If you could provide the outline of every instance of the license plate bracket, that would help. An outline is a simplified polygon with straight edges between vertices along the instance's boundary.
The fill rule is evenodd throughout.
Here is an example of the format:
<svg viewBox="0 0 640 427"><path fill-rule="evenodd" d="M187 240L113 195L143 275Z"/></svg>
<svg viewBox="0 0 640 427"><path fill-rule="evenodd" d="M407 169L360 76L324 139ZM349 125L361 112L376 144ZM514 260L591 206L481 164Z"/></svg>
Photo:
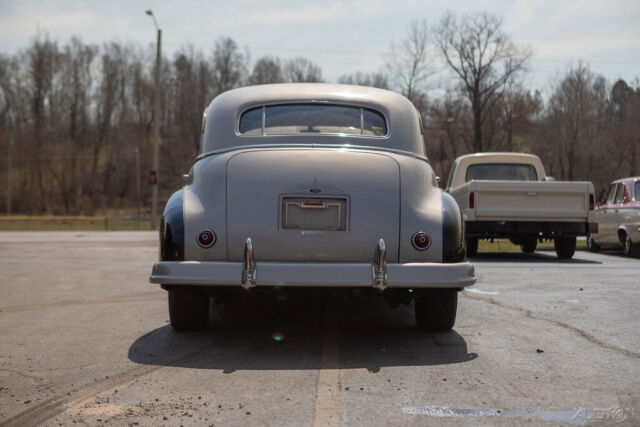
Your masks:
<svg viewBox="0 0 640 427"><path fill-rule="evenodd" d="M347 207L347 200L344 198L315 198L293 197L283 197L282 202L282 220L281 225L282 229L305 230L332 231L346 231Z"/></svg>

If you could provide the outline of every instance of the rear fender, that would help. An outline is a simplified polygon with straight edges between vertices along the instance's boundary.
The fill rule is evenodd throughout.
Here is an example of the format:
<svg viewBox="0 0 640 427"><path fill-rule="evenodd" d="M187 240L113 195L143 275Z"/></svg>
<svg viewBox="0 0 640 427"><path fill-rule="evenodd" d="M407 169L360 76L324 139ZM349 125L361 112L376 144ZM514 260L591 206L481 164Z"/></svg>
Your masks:
<svg viewBox="0 0 640 427"><path fill-rule="evenodd" d="M165 261L180 261L184 260L184 225L183 202L183 190L179 190L171 196L166 205L162 218L160 228L160 260Z"/></svg>
<svg viewBox="0 0 640 427"><path fill-rule="evenodd" d="M434 172L426 161L405 157L398 159L401 166L401 207L400 244L399 263L424 262L442 262L443 244L442 204L443 200L442 195L443 191L438 188ZM430 245L428 249L421 251L415 249L412 244L413 235L418 232L426 232L430 238Z"/></svg>
<svg viewBox="0 0 640 427"><path fill-rule="evenodd" d="M454 263L466 261L466 248L464 242L464 234L462 216L458 205L453 197L446 193L442 193L442 237L443 241L442 248L442 262L447 263Z"/></svg>

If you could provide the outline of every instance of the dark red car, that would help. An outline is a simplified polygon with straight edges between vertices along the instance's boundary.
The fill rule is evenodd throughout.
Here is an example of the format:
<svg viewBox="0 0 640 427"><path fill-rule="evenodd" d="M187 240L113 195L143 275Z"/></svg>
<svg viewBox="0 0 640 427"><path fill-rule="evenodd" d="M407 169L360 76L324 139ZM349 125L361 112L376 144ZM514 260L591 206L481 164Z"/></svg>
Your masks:
<svg viewBox="0 0 640 427"><path fill-rule="evenodd" d="M608 189L606 198L596 210L595 215L595 220L598 224L598 233L591 234L588 239L588 244L591 251L597 251L602 247L622 247L625 256L640 256L640 177L630 177L617 180L611 183Z"/></svg>

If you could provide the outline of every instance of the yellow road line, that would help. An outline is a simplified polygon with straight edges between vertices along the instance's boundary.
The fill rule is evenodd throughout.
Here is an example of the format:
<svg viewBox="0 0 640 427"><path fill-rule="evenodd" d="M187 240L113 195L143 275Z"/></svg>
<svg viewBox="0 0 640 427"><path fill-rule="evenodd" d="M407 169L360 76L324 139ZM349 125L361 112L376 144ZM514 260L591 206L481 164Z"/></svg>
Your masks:
<svg viewBox="0 0 640 427"><path fill-rule="evenodd" d="M314 427L338 426L341 422L339 405L340 378L338 365L339 361L339 350L338 339L335 327L330 327L329 310L327 307L324 325L324 332L322 348L321 363L318 376L316 395L316 401L314 421Z"/></svg>

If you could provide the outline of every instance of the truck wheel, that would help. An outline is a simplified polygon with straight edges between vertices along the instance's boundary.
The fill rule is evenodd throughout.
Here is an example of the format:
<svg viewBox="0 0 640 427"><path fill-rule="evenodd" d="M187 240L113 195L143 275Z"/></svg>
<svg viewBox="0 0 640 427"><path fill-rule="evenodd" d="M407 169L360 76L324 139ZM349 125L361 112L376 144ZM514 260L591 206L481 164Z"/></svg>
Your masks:
<svg viewBox="0 0 640 427"><path fill-rule="evenodd" d="M455 323L457 307L458 291L455 289L429 289L425 295L415 299L414 303L415 307L415 318L416 324L420 329L428 331L447 331L451 330Z"/></svg>
<svg viewBox="0 0 640 427"><path fill-rule="evenodd" d="M473 257L477 255L478 249L478 238L468 237L467 236L466 241L467 256Z"/></svg>
<svg viewBox="0 0 640 427"><path fill-rule="evenodd" d="M170 321L172 327L177 331L186 331L201 330L207 327L209 320L209 297L197 289L170 289L168 292L168 298Z"/></svg>
<svg viewBox="0 0 640 427"><path fill-rule="evenodd" d="M554 247L558 257L562 259L568 259L572 258L575 252L576 246L576 237L568 236L563 236L554 238Z"/></svg>
<svg viewBox="0 0 640 427"><path fill-rule="evenodd" d="M590 252L599 252L600 248L601 249L600 245L599 245L594 241L592 236L590 234L587 239L587 245Z"/></svg>
<svg viewBox="0 0 640 427"><path fill-rule="evenodd" d="M626 257L636 257L640 256L640 244L634 244L627 233L624 233L622 237L624 238L623 243L623 252Z"/></svg>
<svg viewBox="0 0 640 427"><path fill-rule="evenodd" d="M521 249L523 253L533 253L535 250L537 246L537 238L533 237L528 237L523 239L521 244L520 245Z"/></svg>

